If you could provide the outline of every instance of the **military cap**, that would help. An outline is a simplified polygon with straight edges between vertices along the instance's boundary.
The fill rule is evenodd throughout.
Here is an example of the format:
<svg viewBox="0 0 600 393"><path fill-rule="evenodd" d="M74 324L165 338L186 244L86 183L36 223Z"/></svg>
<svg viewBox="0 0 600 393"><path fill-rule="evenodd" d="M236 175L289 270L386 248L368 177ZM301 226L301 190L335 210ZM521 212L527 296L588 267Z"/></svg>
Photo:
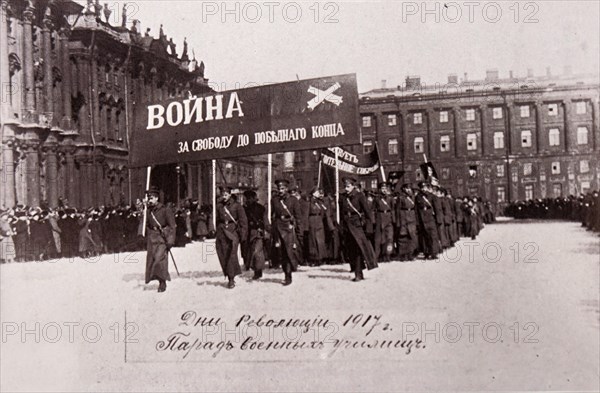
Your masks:
<svg viewBox="0 0 600 393"><path fill-rule="evenodd" d="M219 189L220 193L227 193L231 194L232 192L232 187L226 186L220 186Z"/></svg>
<svg viewBox="0 0 600 393"><path fill-rule="evenodd" d="M159 188L155 186L151 186L145 193L149 196L153 195L158 196L160 195L160 190Z"/></svg>
<svg viewBox="0 0 600 393"><path fill-rule="evenodd" d="M401 188L404 189L406 188L411 189L412 187L410 183L405 183L401 185Z"/></svg>
<svg viewBox="0 0 600 393"><path fill-rule="evenodd" d="M391 187L391 183L387 181L383 181L378 183L378 188L380 189L384 187Z"/></svg>
<svg viewBox="0 0 600 393"><path fill-rule="evenodd" d="M285 179L279 179L274 181L275 185L279 187L281 185L286 185L284 186L288 187L290 183L289 180Z"/></svg>
<svg viewBox="0 0 600 393"><path fill-rule="evenodd" d="M356 179L349 177L345 177L341 179L344 184L349 184L356 185L357 182Z"/></svg>
<svg viewBox="0 0 600 393"><path fill-rule="evenodd" d="M421 188L428 187L429 185L429 183L421 181L421 182L418 183L418 187Z"/></svg>

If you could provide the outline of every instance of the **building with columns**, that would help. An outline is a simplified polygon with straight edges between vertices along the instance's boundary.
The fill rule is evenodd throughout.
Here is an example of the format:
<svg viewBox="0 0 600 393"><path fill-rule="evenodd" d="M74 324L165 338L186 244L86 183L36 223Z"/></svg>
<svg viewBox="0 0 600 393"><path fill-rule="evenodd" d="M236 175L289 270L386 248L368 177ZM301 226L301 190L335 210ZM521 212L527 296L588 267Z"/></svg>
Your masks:
<svg viewBox="0 0 600 393"><path fill-rule="evenodd" d="M512 72L504 79L499 78L498 70L488 70L486 79L470 81L466 76L459 82L455 75L450 75L447 83L428 86L421 82L419 77L407 77L405 85L392 88L382 87L360 95L361 124L363 145L348 147L354 152L369 153L377 144L385 171L405 171L404 181L414 183L421 180L419 166L426 159L433 162L442 184L456 195L478 195L501 204L511 200L566 196L600 188L599 80L597 75L573 75L568 68L562 76L553 76L548 68L545 76L535 77L530 70L527 77L514 77ZM297 158L294 173L307 188L316 182L318 162L313 152L305 152ZM379 172L371 177L361 177L360 181L366 189L375 188L380 179Z"/></svg>
<svg viewBox="0 0 600 393"><path fill-rule="evenodd" d="M0 114L1 168L0 206L11 207L17 204L56 207L62 201L79 208L132 202L144 194L146 170L128 167L128 146L136 111L148 102L191 94L203 94L211 91L204 73L204 64L189 57L186 41L178 55L173 38L168 38L161 27L157 38L142 30L139 20L128 21L125 7L118 19L110 15L115 12L89 0L86 7L69 0L0 0L0 84L2 88L2 102ZM202 203L211 203L211 163L199 163L157 166L153 170L152 184L160 187L165 191L164 200L174 202L187 197L196 198ZM243 187L260 186L265 177L266 160L259 157L233 161L221 174L218 182Z"/></svg>

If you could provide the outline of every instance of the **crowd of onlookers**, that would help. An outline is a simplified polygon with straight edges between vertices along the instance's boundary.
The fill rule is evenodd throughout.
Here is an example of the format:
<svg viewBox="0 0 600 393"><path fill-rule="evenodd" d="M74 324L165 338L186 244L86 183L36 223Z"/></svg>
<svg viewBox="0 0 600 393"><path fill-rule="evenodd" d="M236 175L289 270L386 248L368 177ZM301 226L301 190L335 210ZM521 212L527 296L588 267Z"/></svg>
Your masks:
<svg viewBox="0 0 600 393"><path fill-rule="evenodd" d="M598 191L595 190L578 196L571 195L567 197L559 198L548 198L513 202L505 210L506 215L512 217L519 219L557 219L575 221L581 222L583 226L592 231L600 232L600 201Z"/></svg>
<svg viewBox="0 0 600 393"><path fill-rule="evenodd" d="M20 262L44 260L57 258L88 257L108 253L145 250L145 241L140 235L140 223L141 211L135 206L124 205L112 207L106 206L81 210L71 207L65 206L54 209L46 207L31 207L18 205L13 209L0 209L0 257L3 262ZM186 201L181 209L176 209L176 219L178 223L178 245L183 245L189 241L215 236L211 216L212 209L210 205L200 206L196 201Z"/></svg>

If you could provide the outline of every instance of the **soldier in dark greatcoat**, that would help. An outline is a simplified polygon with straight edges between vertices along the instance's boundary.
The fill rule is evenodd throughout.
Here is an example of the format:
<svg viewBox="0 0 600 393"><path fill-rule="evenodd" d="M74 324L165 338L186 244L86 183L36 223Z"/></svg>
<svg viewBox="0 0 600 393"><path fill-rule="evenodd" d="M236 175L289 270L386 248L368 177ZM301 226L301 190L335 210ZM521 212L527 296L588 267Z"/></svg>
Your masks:
<svg viewBox="0 0 600 393"><path fill-rule="evenodd" d="M372 212L367 205L366 198L363 193L356 190L356 180L351 178L344 178L343 180L346 193L343 196L340 201L340 211L342 218L342 243L344 246L344 254L346 259L351 265L355 274L353 281L357 282L364 279L363 270L363 262L369 270L377 268L377 263L374 251L364 232L365 219L372 219Z"/></svg>
<svg viewBox="0 0 600 393"><path fill-rule="evenodd" d="M281 264L285 277L283 285L290 285L292 282L292 272L297 270L298 265L302 259L302 252L301 243L298 238L304 233L302 212L299 200L289 195L288 191L289 181L285 180L279 180L275 182L279 194L272 198L272 237L272 260L275 266Z"/></svg>
<svg viewBox="0 0 600 393"><path fill-rule="evenodd" d="M256 191L248 190L243 193L246 202L244 207L248 223L248 231L243 252L244 266L248 269L253 269L254 273L253 280L261 279L266 259L266 248L264 240L265 236L269 236L270 228L267 209L258 202Z"/></svg>
<svg viewBox="0 0 600 393"><path fill-rule="evenodd" d="M173 211L168 208L159 201L160 192L157 188L153 187L146 192L148 208L146 214L146 236L147 252L145 280L146 284L153 280L159 280L159 285L158 292L164 292L166 289L166 281L170 281L170 275L168 269L168 250L175 244L176 224ZM143 216L139 219L143 222Z"/></svg>
<svg viewBox="0 0 600 393"><path fill-rule="evenodd" d="M379 190L379 194L374 199L373 205L375 218L374 237L374 249L376 257L381 261L389 261L394 248L394 228L396 221L394 198L391 194L391 184L387 182L380 182L378 186Z"/></svg>
<svg viewBox="0 0 600 393"><path fill-rule="evenodd" d="M395 209L396 219L396 236L398 244L398 253L400 260L404 261L413 259L418 249L418 236L417 227L416 206L412 190L410 184L403 184L400 191L397 196Z"/></svg>
<svg viewBox="0 0 600 393"><path fill-rule="evenodd" d="M327 252L325 240L325 226L327 218L327 208L324 204L322 197L322 191L316 187L311 190L307 208L304 211L305 217L305 221L308 225L306 238L307 258L310 266L319 266L327 256Z"/></svg>
<svg viewBox="0 0 600 393"><path fill-rule="evenodd" d="M248 227L247 218L244 209L237 201L232 198L231 188L227 187L221 187L221 202L217 205L216 214L217 223L216 234L216 247L217 253L223 273L228 279L227 287L231 289L235 287L235 277L241 274L240 264L238 258L238 252L241 240L246 239Z"/></svg>
<svg viewBox="0 0 600 393"><path fill-rule="evenodd" d="M432 195L430 192L430 187L428 183L422 182L419 185L420 191L416 196L415 201L417 208L417 215L419 224L418 228L420 240L420 246L426 259L434 259L441 251L440 243L438 235L438 225L436 219L436 212L432 200Z"/></svg>

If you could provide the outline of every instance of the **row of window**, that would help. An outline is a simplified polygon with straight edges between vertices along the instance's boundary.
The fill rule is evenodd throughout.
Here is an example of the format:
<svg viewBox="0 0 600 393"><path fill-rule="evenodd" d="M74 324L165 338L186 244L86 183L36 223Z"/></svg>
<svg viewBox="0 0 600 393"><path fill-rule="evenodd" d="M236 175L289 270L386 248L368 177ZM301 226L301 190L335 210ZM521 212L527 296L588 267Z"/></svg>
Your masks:
<svg viewBox="0 0 600 393"><path fill-rule="evenodd" d="M589 142L587 127L577 127L577 145L587 145ZM560 146L560 132L558 128L553 128L548 131L549 143L550 146ZM532 147L532 132L529 130L521 130L521 147ZM504 132L495 132L493 137L494 145L494 149L504 149L505 145L504 138ZM467 151L477 150L477 134L473 133L466 134ZM414 153L425 153L425 142L423 137L415 137L413 143ZM443 134L440 138L440 152L449 152L451 149L450 136ZM397 155L399 151L398 148L398 139L394 138L388 140L388 155ZM367 154L373 150L373 142L370 140L365 140L363 144L363 153Z"/></svg>
<svg viewBox="0 0 600 393"><path fill-rule="evenodd" d="M521 118L530 118L530 105L519 105L519 113ZM587 105L585 101L577 101L575 104L577 114L585 114L587 111ZM503 107L492 107L492 119L503 119ZM548 116L558 116L558 103L552 103L547 105L548 112ZM475 121L476 117L474 108L467 109L464 109L466 121ZM412 114L412 120L413 124L423 124L423 112L416 112ZM439 115L439 123L447 123L449 120L449 112L446 110L438 111ZM397 126L397 114L387 114L387 122L388 126ZM362 116L362 126L367 128L372 126L372 116Z"/></svg>

